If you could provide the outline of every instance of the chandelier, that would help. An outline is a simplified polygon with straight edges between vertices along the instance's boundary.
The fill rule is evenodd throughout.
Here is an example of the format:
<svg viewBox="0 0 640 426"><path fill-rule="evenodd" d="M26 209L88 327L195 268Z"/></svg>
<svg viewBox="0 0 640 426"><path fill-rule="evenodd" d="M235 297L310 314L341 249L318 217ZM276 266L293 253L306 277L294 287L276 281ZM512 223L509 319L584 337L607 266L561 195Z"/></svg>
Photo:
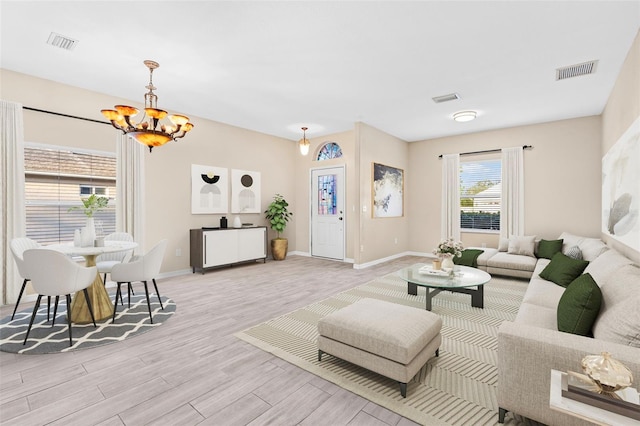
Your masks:
<svg viewBox="0 0 640 426"><path fill-rule="evenodd" d="M157 95L152 91L158 88L153 86L152 79L153 70L160 66L157 62L145 59L144 64L149 68L150 74L150 79L149 83L146 87L149 91L144 95L145 101L145 114L139 123L132 123L131 119L138 114L139 110L134 107L125 105L116 105L114 110L110 109L101 110L101 113L108 119L115 128L134 138L139 142L149 147L150 153L153 147L161 146L172 140L176 140L183 137L193 128L193 124L189 122L189 118L183 115L169 115L168 117L173 125L168 125L162 124L158 130L159 121L168 116L168 112L157 108Z"/></svg>
<svg viewBox="0 0 640 426"><path fill-rule="evenodd" d="M307 127L302 127L303 133L303 137L299 142L299 147L301 154L306 156L308 154L309 150L310 143L308 139L306 139L306 133Z"/></svg>

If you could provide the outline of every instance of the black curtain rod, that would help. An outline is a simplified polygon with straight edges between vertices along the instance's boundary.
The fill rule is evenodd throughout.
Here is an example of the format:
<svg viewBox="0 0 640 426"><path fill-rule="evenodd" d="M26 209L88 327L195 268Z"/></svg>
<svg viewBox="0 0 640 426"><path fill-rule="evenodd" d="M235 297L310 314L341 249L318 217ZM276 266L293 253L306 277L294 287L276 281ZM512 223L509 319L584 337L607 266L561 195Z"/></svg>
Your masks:
<svg viewBox="0 0 640 426"><path fill-rule="evenodd" d="M64 117L87 121L103 124L111 125L111 123L109 122L102 121L88 118L71 115L56 112L24 106L23 105L23 109L33 111L50 114Z"/></svg>
<svg viewBox="0 0 640 426"><path fill-rule="evenodd" d="M460 153L459 155L469 155L487 153L501 152L503 150L501 149L494 149L490 150L485 150L469 152ZM533 147L534 146L528 145L523 145L522 149L532 149ZM439 154L439 158L443 157L442 153L440 156Z"/></svg>

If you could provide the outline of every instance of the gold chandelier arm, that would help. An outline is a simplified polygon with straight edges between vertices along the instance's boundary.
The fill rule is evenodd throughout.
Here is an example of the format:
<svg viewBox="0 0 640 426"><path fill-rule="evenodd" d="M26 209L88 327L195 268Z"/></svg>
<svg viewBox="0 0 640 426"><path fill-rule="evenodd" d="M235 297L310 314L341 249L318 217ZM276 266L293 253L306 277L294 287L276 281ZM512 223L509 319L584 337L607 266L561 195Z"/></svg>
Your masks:
<svg viewBox="0 0 640 426"><path fill-rule="evenodd" d="M181 133L175 136L172 135L174 140L181 138L183 138L194 126L192 123L188 122L182 126L178 126L175 133L181 131Z"/></svg>

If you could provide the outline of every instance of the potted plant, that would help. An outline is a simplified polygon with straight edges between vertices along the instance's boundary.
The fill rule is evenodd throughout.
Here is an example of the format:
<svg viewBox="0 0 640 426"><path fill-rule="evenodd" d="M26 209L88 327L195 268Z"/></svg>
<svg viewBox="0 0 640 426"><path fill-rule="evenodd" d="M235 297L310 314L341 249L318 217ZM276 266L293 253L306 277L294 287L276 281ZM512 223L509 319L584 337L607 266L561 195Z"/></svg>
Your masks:
<svg viewBox="0 0 640 426"><path fill-rule="evenodd" d="M276 194L265 212L265 216L269 223L270 228L276 231L277 237L271 240L271 246L272 256L274 260L282 260L286 257L288 245L288 239L280 237L280 233L284 231L290 218L294 214L288 211L288 204L281 194Z"/></svg>
<svg viewBox="0 0 640 426"><path fill-rule="evenodd" d="M87 241L83 241L83 245L87 245L92 244L96 236L95 223L93 217L94 213L106 209L109 200L107 197L103 197L93 194L88 197L81 199L83 206L72 206L67 211L82 210L86 217L86 231L85 233Z"/></svg>
<svg viewBox="0 0 640 426"><path fill-rule="evenodd" d="M464 249L462 242L456 241L452 238L448 238L440 242L437 248L433 250L433 253L439 257L442 261L442 269L453 269L453 257L461 257Z"/></svg>
<svg viewBox="0 0 640 426"><path fill-rule="evenodd" d="M107 197L103 197L93 194L86 198L81 199L83 206L74 206L69 208L68 211L83 210L83 212L87 218L93 218L94 213L95 213L106 208L109 200Z"/></svg>

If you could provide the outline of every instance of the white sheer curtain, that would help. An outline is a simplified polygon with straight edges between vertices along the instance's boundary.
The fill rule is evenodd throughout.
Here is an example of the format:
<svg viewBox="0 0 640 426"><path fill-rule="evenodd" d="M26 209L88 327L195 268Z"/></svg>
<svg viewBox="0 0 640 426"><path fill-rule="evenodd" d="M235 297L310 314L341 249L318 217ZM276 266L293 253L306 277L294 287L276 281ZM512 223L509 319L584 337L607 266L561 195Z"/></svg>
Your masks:
<svg viewBox="0 0 640 426"><path fill-rule="evenodd" d="M442 191L441 224L441 239L452 238L456 241L460 241L460 165L459 154L448 154L442 156Z"/></svg>
<svg viewBox="0 0 640 426"><path fill-rule="evenodd" d="M4 218L0 227L0 238L2 245L0 252L0 275L2 279L2 304L15 303L22 280L18 273L10 248L10 243L13 238L26 236L24 192L24 136L23 113L22 104L0 100L1 139L0 144L0 185L2 193L0 201L0 208Z"/></svg>
<svg viewBox="0 0 640 426"><path fill-rule="evenodd" d="M120 232L127 232L133 236L134 241L138 243L138 251L143 253L145 212L144 205L144 191L145 187L144 170L144 146L125 135L118 135L116 152L117 158L116 194L117 198L116 215L116 230Z"/></svg>
<svg viewBox="0 0 640 426"><path fill-rule="evenodd" d="M502 148L502 193L500 223L500 237L507 238L512 235L524 236L524 182L523 147L506 148Z"/></svg>

